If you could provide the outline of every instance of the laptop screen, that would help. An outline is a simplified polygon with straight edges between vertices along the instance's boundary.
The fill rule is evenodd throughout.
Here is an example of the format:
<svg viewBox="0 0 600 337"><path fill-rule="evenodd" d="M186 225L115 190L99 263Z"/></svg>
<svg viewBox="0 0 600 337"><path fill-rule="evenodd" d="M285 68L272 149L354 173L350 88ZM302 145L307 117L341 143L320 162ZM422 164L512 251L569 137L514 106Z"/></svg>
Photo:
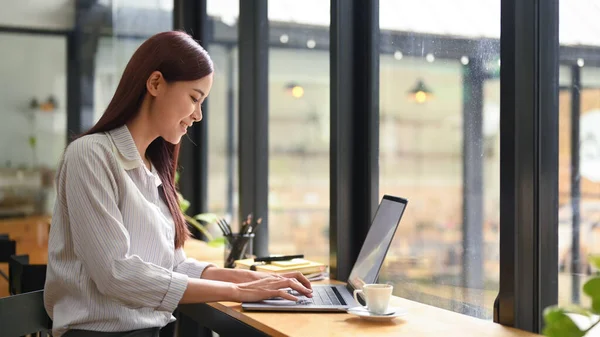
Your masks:
<svg viewBox="0 0 600 337"><path fill-rule="evenodd" d="M356 262L350 274L348 283L355 289L361 289L364 284L374 283L376 281L384 259L395 233L407 203L405 199L385 195L378 208Z"/></svg>

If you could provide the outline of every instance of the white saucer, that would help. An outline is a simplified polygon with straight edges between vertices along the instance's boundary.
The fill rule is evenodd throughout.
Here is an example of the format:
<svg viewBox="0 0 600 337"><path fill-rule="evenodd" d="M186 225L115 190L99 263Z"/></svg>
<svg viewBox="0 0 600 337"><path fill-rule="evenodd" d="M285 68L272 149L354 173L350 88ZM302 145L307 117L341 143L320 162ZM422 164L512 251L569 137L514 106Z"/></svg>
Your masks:
<svg viewBox="0 0 600 337"><path fill-rule="evenodd" d="M362 307L354 307L346 310L350 314L355 315L366 320L375 321L384 321L391 320L395 318L405 316L408 312L404 309L389 307L388 309L388 313L383 315L379 315L369 312L366 308Z"/></svg>

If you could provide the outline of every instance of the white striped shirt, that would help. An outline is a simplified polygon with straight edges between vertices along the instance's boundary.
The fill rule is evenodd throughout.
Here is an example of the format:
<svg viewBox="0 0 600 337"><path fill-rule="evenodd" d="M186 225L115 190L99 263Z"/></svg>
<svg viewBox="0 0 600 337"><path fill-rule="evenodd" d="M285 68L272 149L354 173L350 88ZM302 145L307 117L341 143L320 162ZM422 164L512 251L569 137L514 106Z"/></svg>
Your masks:
<svg viewBox="0 0 600 337"><path fill-rule="evenodd" d="M68 328L112 332L164 326L175 319L172 315L186 288L188 277L199 278L207 264L186 257L182 249L174 249L174 222L166 205L159 196L158 187L161 183L155 169L148 170L143 162L127 127L123 126L109 132L90 135L77 139L68 146L58 168L56 180L57 198L51 225L48 248L48 263L44 299L47 312L52 319L54 336L61 336Z"/></svg>

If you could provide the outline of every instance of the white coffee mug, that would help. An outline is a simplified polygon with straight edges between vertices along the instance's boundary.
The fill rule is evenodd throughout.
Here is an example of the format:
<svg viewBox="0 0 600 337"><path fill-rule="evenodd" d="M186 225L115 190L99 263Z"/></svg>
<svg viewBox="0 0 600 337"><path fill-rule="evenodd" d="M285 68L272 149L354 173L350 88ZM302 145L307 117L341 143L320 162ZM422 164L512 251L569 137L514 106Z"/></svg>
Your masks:
<svg viewBox="0 0 600 337"><path fill-rule="evenodd" d="M386 314L388 310L388 306L391 296L393 290L393 286L388 284L365 284L362 288L362 290L358 289L354 290L353 296L356 302L359 303L357 296L361 292L365 298L366 304L365 308L371 313L379 315Z"/></svg>

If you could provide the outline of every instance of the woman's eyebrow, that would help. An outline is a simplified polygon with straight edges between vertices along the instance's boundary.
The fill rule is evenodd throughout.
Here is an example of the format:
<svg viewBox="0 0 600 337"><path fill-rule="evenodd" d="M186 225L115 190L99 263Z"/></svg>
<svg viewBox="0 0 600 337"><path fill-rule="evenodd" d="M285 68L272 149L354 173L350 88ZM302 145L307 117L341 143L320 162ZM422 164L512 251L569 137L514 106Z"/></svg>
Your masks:
<svg viewBox="0 0 600 337"><path fill-rule="evenodd" d="M193 90L198 92L199 93L203 96L205 96L205 93L200 89L194 88Z"/></svg>

